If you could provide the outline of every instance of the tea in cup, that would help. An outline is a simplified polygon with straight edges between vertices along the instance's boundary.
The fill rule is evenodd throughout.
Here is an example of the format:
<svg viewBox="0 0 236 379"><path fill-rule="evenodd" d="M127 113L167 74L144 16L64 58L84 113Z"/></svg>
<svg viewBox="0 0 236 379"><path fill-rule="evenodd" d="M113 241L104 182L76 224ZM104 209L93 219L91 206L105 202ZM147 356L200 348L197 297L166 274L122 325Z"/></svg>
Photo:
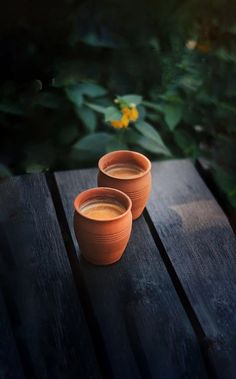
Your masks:
<svg viewBox="0 0 236 379"><path fill-rule="evenodd" d="M127 194L130 198L132 202L132 214L133 220L137 219L142 214L149 197L151 189L151 163L147 157L137 152L125 150L120 150L109 153L103 156L98 163L99 170L98 177L98 186L102 186L115 188Z"/></svg>

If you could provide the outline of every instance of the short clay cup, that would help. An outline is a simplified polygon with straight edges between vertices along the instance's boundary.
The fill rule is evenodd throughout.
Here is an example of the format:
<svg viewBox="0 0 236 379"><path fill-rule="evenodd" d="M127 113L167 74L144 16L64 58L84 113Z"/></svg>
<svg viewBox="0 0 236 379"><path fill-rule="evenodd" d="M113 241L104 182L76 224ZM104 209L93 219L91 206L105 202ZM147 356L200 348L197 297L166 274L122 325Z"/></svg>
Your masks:
<svg viewBox="0 0 236 379"><path fill-rule="evenodd" d="M142 213L148 200L151 190L151 163L148 158L141 154L137 152L124 150L120 150L109 153L100 158L98 164L99 170L97 180L99 186L103 186L115 188L122 191L128 195L132 201L132 216L133 220L137 219ZM118 165L120 164L129 164L134 165L140 167L143 171L138 175L134 177L130 178L117 178L113 176L106 172L107 168L114 165Z"/></svg>
<svg viewBox="0 0 236 379"><path fill-rule="evenodd" d="M74 206L75 210L74 215L74 231L82 254L87 261L96 265L108 265L117 262L122 256L128 243L130 237L132 225L132 219L131 208L132 204L130 198L122 192L118 190L110 188L101 187L99 188L92 188L80 193L74 200ZM117 202L124 207L124 213L116 217L110 219L102 220L91 219L82 213L81 210L82 204L99 199L100 198L104 198Z"/></svg>

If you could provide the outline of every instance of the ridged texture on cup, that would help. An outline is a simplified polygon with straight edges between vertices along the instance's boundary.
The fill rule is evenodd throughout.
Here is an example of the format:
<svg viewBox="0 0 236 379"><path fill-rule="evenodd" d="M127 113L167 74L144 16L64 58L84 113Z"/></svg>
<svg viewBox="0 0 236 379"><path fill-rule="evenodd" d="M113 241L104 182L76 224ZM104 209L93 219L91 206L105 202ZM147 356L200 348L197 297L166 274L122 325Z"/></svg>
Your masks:
<svg viewBox="0 0 236 379"><path fill-rule="evenodd" d="M131 232L132 224L131 203L129 198L124 194L109 188L95 188L82 193L75 199L74 228L75 233L81 252L87 261L97 265L108 265L114 263L120 259L124 252L129 240ZM115 218L106 221L104 220L93 220L86 217L78 211L82 203L88 200L96 197L97 196L110 196L124 205L127 210L124 214Z"/></svg>
<svg viewBox="0 0 236 379"><path fill-rule="evenodd" d="M133 220L137 219L142 213L148 200L151 190L151 164L149 160L142 154L131 151L114 151L103 156L99 161L99 170L97 180L99 186L103 186L108 187L115 188L127 194L130 198L132 202L132 214ZM104 170L111 165L128 163L138 165L145 171L137 177L132 178L128 179L117 178L110 176Z"/></svg>

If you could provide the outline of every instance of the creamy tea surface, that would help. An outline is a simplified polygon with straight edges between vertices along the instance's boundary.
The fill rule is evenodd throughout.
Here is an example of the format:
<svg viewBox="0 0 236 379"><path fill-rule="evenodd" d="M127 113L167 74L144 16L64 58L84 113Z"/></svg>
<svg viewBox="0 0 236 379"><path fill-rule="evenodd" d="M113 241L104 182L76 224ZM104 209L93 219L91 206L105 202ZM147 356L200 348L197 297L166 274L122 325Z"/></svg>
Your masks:
<svg viewBox="0 0 236 379"><path fill-rule="evenodd" d="M89 218L96 220L108 220L114 218L123 214L126 210L126 208L121 204L117 201L112 199L106 198L102 199L96 199L87 202L81 206L80 211L83 215Z"/></svg>
<svg viewBox="0 0 236 379"><path fill-rule="evenodd" d="M109 166L104 170L108 175L116 178L127 179L129 179L134 178L138 176L145 171L140 167L134 164L129 164L123 163L125 164L117 164Z"/></svg>

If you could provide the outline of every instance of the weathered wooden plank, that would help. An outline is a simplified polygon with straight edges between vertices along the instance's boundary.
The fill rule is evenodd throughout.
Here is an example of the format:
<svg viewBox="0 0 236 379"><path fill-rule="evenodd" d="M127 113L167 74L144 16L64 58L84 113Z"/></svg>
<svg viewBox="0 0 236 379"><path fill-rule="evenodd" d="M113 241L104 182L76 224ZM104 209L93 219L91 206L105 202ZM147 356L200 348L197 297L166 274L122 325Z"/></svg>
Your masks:
<svg viewBox="0 0 236 379"><path fill-rule="evenodd" d="M148 211L168 255L206 336L209 355L219 378L235 378L236 372L236 248L235 237L225 215L200 177L191 162L186 160L170 161L153 164L153 188L151 198L147 207Z"/></svg>
<svg viewBox="0 0 236 379"><path fill-rule="evenodd" d="M10 322L5 305L4 299L0 290L0 378L7 379L21 379L25 378L16 345L14 337L12 331Z"/></svg>
<svg viewBox="0 0 236 379"><path fill-rule="evenodd" d="M12 324L18 347L21 351L21 357L27 370L29 378L95 378L100 377L94 352L87 327L79 301L69 263L52 201L44 175L33 175L7 179L0 182L0 225L1 229L0 248L0 266L1 284L4 295L8 300L8 310L11 314Z"/></svg>
<svg viewBox="0 0 236 379"><path fill-rule="evenodd" d="M78 253L79 261L79 275L82 275L97 323L99 327L106 351L106 356L111 372L111 377L119 379L160 378L205 378L205 371L197 340L160 257L147 225L143 217L133 224L132 236L125 254L117 264L105 267L98 267L88 264ZM59 173L55 175L72 235L74 236L72 223L73 207L73 200L77 193L85 189L96 185L96 169ZM77 253L78 247L75 241Z"/></svg>

